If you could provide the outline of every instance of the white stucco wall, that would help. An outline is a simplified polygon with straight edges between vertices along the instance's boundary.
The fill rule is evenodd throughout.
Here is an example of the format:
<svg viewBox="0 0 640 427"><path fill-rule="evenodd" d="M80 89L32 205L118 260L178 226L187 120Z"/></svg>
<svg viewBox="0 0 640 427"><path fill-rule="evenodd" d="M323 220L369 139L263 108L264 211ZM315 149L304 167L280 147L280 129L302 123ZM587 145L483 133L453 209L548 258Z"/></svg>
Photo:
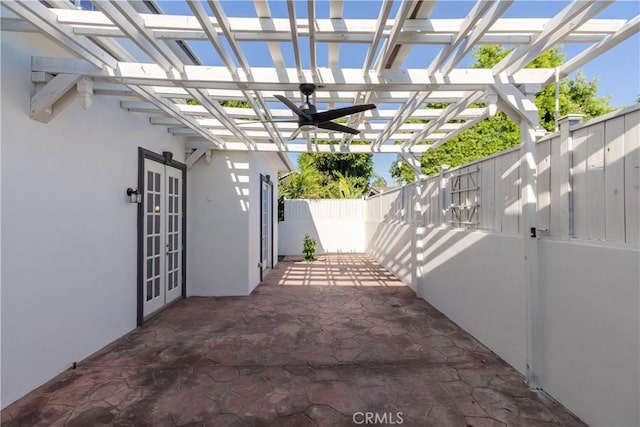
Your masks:
<svg viewBox="0 0 640 427"><path fill-rule="evenodd" d="M393 222L383 222L367 221L365 226L366 236L366 252L380 264L395 275L400 280L415 291L416 290L412 280L412 275L414 264L411 245L412 241L412 236L415 235L415 225Z"/></svg>
<svg viewBox="0 0 640 427"><path fill-rule="evenodd" d="M542 355L541 382L544 389L589 424L595 426L640 426L640 355L639 331L640 253L637 248L618 248L605 244L592 244L576 241L568 242L540 240L540 263Z"/></svg>
<svg viewBox="0 0 640 427"><path fill-rule="evenodd" d="M247 243L249 236L248 226L249 186L249 157L247 153L213 152L210 165L202 158L189 169L188 182L187 263L187 291L189 296L216 296L247 295L249 277L247 267L248 247Z"/></svg>
<svg viewBox="0 0 640 427"><path fill-rule="evenodd" d="M3 33L1 58L2 100L1 132L2 234L2 352L1 405L5 406L136 326L136 204L129 204L125 191L127 187L137 187L138 147L142 146L155 152L172 151L176 160L184 162L184 146L182 140L167 133L166 129L150 126L148 117L122 111L117 98L95 97L90 110L84 110L76 101L46 125L29 119L30 98L33 89L30 79L31 55L65 55L56 46L36 35Z"/></svg>
<svg viewBox="0 0 640 427"><path fill-rule="evenodd" d="M187 291L189 296L246 296L260 283L260 270L258 266L260 259L260 174L268 175L277 182L278 161L276 155L264 153L213 152L210 165L202 158L189 169L188 186L189 195L188 208ZM277 240L277 203L274 199L274 235ZM274 182L274 196L277 195L277 184Z"/></svg>
<svg viewBox="0 0 640 427"><path fill-rule="evenodd" d="M422 295L428 302L521 372L525 373L526 361L525 294L523 279L523 267L520 257L521 237L514 235L506 235L477 231L473 232L441 227L427 227L422 245L425 249L423 266ZM416 232L415 225L388 221L379 223L369 222L367 228L367 252L380 264L391 271L407 285L413 287L412 278L416 253L413 249Z"/></svg>
<svg viewBox="0 0 640 427"><path fill-rule="evenodd" d="M247 242L248 246L247 270L249 273L248 292L251 292L260 282L260 267L257 267L261 257L260 248L260 228L261 224L260 211L260 200L261 184L260 175L269 175L272 183L273 181L273 195L274 199L272 205L273 233L273 250L274 266L277 262L278 246L278 236L277 205L278 184L277 174L279 161L276 154L270 153L249 153L250 167L250 180L249 203L251 207L251 214L249 217L248 238Z"/></svg>

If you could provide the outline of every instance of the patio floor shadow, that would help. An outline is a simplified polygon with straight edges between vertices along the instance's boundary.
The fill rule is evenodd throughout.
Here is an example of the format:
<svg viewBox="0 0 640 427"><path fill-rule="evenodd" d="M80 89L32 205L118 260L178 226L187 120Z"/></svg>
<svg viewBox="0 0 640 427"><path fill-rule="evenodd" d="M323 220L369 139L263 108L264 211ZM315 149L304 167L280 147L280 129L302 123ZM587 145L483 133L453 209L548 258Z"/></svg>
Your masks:
<svg viewBox="0 0 640 427"><path fill-rule="evenodd" d="M320 260L311 264L288 257L266 276L265 280L249 297L189 298L170 307L143 325L106 347L2 411L2 425L65 425L74 426L117 425L208 425L341 426L363 424L369 412L378 425L435 426L521 426L584 425L560 406L530 391L517 372L365 255L321 255Z"/></svg>

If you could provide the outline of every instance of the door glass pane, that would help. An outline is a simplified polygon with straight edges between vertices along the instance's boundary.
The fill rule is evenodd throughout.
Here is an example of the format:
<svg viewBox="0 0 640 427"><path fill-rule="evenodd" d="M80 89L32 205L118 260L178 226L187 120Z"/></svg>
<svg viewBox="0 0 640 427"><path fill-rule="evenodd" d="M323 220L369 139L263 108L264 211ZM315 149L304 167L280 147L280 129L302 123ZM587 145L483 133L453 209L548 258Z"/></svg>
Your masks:
<svg viewBox="0 0 640 427"><path fill-rule="evenodd" d="M160 183L160 174L155 174L155 180L154 189L157 193L158 192L161 190Z"/></svg>
<svg viewBox="0 0 640 427"><path fill-rule="evenodd" d="M152 299L152 280L151 280L147 282L146 289L146 301L148 301Z"/></svg>
<svg viewBox="0 0 640 427"><path fill-rule="evenodd" d="M149 171L147 173L147 186L148 191L153 191L154 189L154 181L153 172Z"/></svg>
<svg viewBox="0 0 640 427"><path fill-rule="evenodd" d="M158 297L160 294L160 278L156 278L154 281L154 289L155 287L154 297Z"/></svg>

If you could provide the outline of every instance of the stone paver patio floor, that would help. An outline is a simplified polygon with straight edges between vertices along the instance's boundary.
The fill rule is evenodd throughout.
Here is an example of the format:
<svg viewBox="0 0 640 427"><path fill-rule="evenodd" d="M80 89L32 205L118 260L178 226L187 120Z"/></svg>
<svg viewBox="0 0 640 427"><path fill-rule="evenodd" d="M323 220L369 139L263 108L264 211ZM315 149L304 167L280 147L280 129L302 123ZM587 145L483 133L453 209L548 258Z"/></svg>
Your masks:
<svg viewBox="0 0 640 427"><path fill-rule="evenodd" d="M106 347L2 411L2 425L56 425L83 426L110 425L212 425L341 426L363 421L366 412L378 413L378 421L409 426L524 426L583 425L561 407L529 391L516 371L364 255L329 255L312 264L290 259L280 263L250 297L191 298L176 303L135 330Z"/></svg>

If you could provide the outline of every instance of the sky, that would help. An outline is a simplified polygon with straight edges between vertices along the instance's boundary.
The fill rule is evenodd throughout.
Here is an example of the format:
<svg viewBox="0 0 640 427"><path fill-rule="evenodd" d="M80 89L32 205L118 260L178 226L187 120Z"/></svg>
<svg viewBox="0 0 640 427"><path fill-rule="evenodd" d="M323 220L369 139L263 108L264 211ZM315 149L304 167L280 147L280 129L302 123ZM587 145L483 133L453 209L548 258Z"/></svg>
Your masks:
<svg viewBox="0 0 640 427"><path fill-rule="evenodd" d="M640 34L636 34L585 65L581 70L589 80L599 78L599 96L610 96L611 105L618 107L634 104L640 94ZM563 9L569 1L546 1L516 0L504 14L504 18L551 17ZM629 19L640 14L640 2L636 0L618 0L595 17L601 19ZM345 0L343 16L347 18L377 18L381 1L355 0ZM431 18L464 18L475 2L450 0L439 2L431 14ZM441 46L414 46L404 62L403 68L426 68ZM260 42L245 42L240 45L252 66L273 66L266 43ZM347 45L343 44L340 49L340 67L361 68L368 45L357 44ZM245 0L221 1L227 16L256 17L253 1ZM396 158L396 154L374 154L374 171L393 186L393 181L388 172ZM205 65L223 65L209 42L189 42ZM183 1L172 0L164 2L159 2L165 13L186 14L191 15L191 11ZM288 17L285 0L272 0L269 4L273 17ZM316 0L316 18L327 18L329 14L329 0ZM318 66L327 66L328 48L326 44L317 44ZM309 68L308 42L302 37L300 41L303 68ZM563 51L569 59L587 47L587 45L564 45ZM287 67L295 67L291 48L282 42L281 46ZM296 17L307 18L307 1L298 1L296 5ZM474 60L470 54L457 67L465 67ZM394 17L400 3L396 1L389 16ZM327 109L326 105L317 104L319 110ZM290 155L295 165L297 155Z"/></svg>

